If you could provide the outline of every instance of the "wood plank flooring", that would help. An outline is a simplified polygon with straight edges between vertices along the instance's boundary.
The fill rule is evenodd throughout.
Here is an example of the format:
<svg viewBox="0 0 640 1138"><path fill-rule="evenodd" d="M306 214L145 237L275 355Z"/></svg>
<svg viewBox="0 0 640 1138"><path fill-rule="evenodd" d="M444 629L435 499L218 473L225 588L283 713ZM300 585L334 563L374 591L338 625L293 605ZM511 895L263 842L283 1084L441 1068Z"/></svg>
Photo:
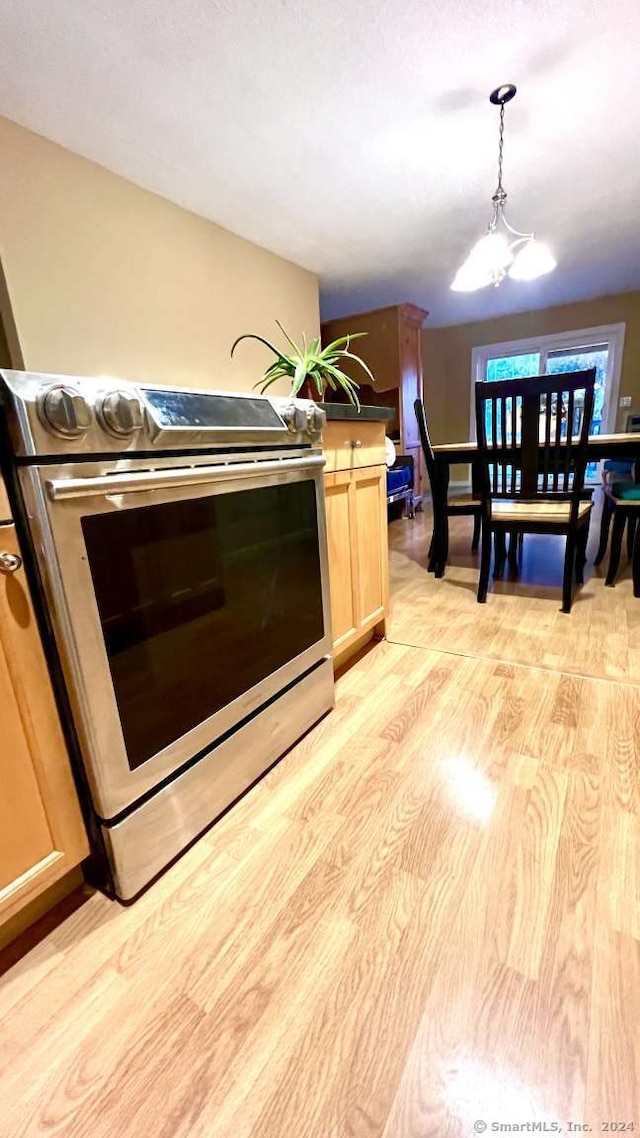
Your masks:
<svg viewBox="0 0 640 1138"><path fill-rule="evenodd" d="M127 1138L147 1133L165 1138L466 1138L478 1120L488 1125L589 1123L596 1134L607 1121L640 1123L640 788L640 688L600 679L478 655L485 642L477 633L473 654L383 641L338 679L336 708L132 907L125 909L91 893L17 962L15 949L0 983L0 1133L1 1137ZM411 617L421 601L406 561L426 554L424 523L394 522L394 627L428 638L428 626ZM500 636L501 609L492 595L485 609Z"/></svg>
<svg viewBox="0 0 640 1138"><path fill-rule="evenodd" d="M480 555L471 553L471 519L462 517L450 520L450 561L443 579L437 580L426 570L426 555L431 529L431 514L428 503L413 521L396 521L390 527L392 590L391 614L386 633L393 641L621 681L640 683L640 602L633 597L630 565L624 556L615 588L605 588L607 558L596 570L593 565L599 537L599 501L592 516L584 586L576 590L570 615L560 613L561 589L565 540L558 536L526 535L520 578L491 581L487 604L481 607L476 600Z"/></svg>

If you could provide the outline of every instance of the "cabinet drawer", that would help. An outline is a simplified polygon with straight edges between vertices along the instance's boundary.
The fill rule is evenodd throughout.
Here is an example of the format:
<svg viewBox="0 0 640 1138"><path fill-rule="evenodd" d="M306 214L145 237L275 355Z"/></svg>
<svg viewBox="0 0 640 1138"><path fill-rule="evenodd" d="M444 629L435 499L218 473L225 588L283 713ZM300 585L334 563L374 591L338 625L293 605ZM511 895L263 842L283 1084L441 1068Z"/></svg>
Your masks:
<svg viewBox="0 0 640 1138"><path fill-rule="evenodd" d="M326 462L325 472L357 469L370 466L383 465L385 461L385 443L384 422L375 421L361 422L345 420L347 421L328 421L323 433L323 446Z"/></svg>

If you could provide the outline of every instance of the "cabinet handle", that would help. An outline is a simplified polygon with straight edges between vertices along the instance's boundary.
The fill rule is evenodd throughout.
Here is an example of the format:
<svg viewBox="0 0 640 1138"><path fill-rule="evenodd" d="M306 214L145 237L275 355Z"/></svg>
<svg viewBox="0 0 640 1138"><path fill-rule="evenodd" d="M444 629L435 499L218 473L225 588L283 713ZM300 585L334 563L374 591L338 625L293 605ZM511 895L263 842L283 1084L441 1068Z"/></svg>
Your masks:
<svg viewBox="0 0 640 1138"><path fill-rule="evenodd" d="M1 552L0 555L0 572L7 573L11 573L15 572L21 568L23 563L22 559L19 555L5 552Z"/></svg>
<svg viewBox="0 0 640 1138"><path fill-rule="evenodd" d="M361 440L352 440L352 448L356 449L361 448L362 445Z"/></svg>

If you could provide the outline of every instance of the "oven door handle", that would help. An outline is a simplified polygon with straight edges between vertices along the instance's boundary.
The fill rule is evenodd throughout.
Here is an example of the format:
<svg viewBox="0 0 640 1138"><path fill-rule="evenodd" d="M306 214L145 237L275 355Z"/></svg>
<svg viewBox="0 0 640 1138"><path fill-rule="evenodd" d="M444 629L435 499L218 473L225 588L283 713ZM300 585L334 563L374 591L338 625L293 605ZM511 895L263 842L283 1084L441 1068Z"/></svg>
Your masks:
<svg viewBox="0 0 640 1138"><path fill-rule="evenodd" d="M94 477L53 479L46 482L46 489L50 499L57 500L90 496L107 496L193 485L200 485L223 480L236 480L243 477L257 477L278 473L305 470L311 473L322 468L325 464L324 454L315 454L302 458L218 464L214 466L194 467L135 472Z"/></svg>

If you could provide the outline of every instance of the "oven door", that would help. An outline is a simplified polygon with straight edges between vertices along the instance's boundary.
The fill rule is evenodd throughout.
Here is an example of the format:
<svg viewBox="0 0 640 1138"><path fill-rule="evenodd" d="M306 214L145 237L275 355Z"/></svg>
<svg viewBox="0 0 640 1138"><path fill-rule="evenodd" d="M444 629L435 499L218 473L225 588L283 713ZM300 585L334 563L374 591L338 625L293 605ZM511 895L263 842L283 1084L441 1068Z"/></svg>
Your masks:
<svg viewBox="0 0 640 1138"><path fill-rule="evenodd" d="M30 492L42 531L35 538L96 811L104 820L112 820L289 685L331 652L327 555L321 454L218 465L193 458L194 466L142 468L142 460L127 463L128 470L111 472L94 464L23 469L27 502Z"/></svg>

